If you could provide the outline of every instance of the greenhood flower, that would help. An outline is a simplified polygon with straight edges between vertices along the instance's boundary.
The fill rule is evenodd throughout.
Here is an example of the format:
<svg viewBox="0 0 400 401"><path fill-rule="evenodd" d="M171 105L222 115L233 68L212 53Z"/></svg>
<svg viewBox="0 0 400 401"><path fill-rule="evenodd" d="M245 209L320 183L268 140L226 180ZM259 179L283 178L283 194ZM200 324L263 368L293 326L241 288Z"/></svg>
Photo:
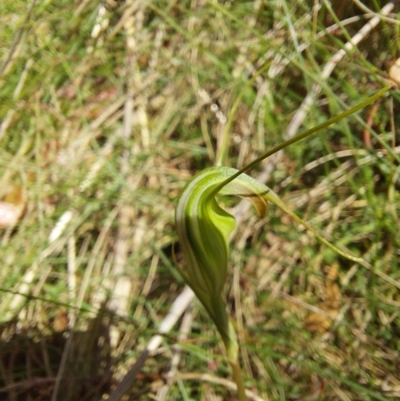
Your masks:
<svg viewBox="0 0 400 401"><path fill-rule="evenodd" d="M178 237L185 260L185 268L180 270L182 275L206 309L215 323L225 342L231 336L225 305L221 296L226 279L229 256L229 237L235 227L235 219L218 205L215 195L235 195L249 199L255 206L260 216L265 214L267 207L267 199L271 191L264 185L245 174L242 174L234 180L221 187L224 182L239 170L223 167L212 167L199 172L186 186L183 190L178 201L175 218Z"/></svg>

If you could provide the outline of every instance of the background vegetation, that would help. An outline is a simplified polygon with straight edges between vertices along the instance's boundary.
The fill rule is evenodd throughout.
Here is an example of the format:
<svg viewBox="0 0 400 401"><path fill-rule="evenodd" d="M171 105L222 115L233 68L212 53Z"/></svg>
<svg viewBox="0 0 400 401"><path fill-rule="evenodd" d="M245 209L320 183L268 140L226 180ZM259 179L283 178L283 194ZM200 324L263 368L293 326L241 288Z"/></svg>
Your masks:
<svg viewBox="0 0 400 401"><path fill-rule="evenodd" d="M352 2L316 0L237 1L43 0L7 0L0 3L0 261L0 400L105 400L140 355L184 285L174 266L173 249L181 263L173 222L175 200L187 180L198 170L214 164L224 130L231 132L227 166L240 167L286 137L317 124L376 92L388 79L388 71L399 56L400 29L396 5L374 29L366 31L359 45L335 61L331 59L374 16ZM274 207L261 222L244 204L226 204L238 218L238 229L232 243L231 279L225 290L232 318L237 322L247 388L264 400L387 400L400 398L400 293L394 284L334 254ZM400 280L399 255L399 125L399 90L392 90L390 95L358 114L268 160L251 174L267 181L299 215L371 262L375 269L395 280ZM235 400L228 369L215 329L201 307L195 302L177 326L163 338L162 346L146 362L124 399L148 400ZM372 0L363 4L378 13L387 2ZM312 100L302 119L300 113L304 99Z"/></svg>

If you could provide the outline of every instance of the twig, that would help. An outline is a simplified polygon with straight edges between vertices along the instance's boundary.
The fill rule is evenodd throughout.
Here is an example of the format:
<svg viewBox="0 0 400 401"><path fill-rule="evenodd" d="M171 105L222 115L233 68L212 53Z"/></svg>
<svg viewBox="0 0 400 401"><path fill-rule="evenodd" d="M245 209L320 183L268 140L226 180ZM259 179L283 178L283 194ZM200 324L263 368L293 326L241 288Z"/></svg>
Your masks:
<svg viewBox="0 0 400 401"><path fill-rule="evenodd" d="M205 373L187 373L183 374L177 375L173 378L173 381L186 380L196 380L209 382L215 384L221 385L231 390L236 390L236 384L232 381ZM245 392L248 398L257 401L268 401L268 398L262 398L250 390L246 390Z"/></svg>
<svg viewBox="0 0 400 401"><path fill-rule="evenodd" d="M355 5L360 9L365 12L369 14L379 18L379 19L390 23L399 25L400 23L400 21L396 19L387 17L385 15L379 14L370 9L366 6L359 0L352 0ZM393 2L392 2L393 4L395 3Z"/></svg>
<svg viewBox="0 0 400 401"><path fill-rule="evenodd" d="M366 121L367 128L364 129L363 134L363 140L366 148L372 148L371 138L370 129L371 129L373 124L374 118L379 108L381 101L382 100L378 100L372 107L370 112L368 116L367 123Z"/></svg>

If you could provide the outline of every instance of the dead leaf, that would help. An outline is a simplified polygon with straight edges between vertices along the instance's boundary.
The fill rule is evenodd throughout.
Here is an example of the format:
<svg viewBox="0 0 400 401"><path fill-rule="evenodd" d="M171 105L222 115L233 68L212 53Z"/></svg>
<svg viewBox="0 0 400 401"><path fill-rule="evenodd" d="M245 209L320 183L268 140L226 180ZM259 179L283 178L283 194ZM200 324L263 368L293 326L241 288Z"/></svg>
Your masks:
<svg viewBox="0 0 400 401"><path fill-rule="evenodd" d="M61 308L57 310L56 315L53 322L53 330L56 332L63 332L67 330L68 328L68 313L65 309Z"/></svg>
<svg viewBox="0 0 400 401"><path fill-rule="evenodd" d="M396 82L397 85L400 85L400 58L398 58L389 70L389 76L392 80Z"/></svg>
<svg viewBox="0 0 400 401"><path fill-rule="evenodd" d="M324 333L330 328L331 324L331 319L324 315L319 313L313 312L308 317L306 321L306 328L311 332L315 332L323 334Z"/></svg>
<svg viewBox="0 0 400 401"><path fill-rule="evenodd" d="M333 281L337 280L338 276L338 271L339 267L337 263L335 263L325 269L326 274L327 276L327 280Z"/></svg>
<svg viewBox="0 0 400 401"><path fill-rule="evenodd" d="M16 186L8 190L6 194L0 203L0 228L6 228L14 226L18 221L22 215L25 209L24 192L22 188Z"/></svg>
<svg viewBox="0 0 400 401"><path fill-rule="evenodd" d="M0 228L7 228L16 224L20 217L23 211L23 205L16 205L12 203L6 202L0 202Z"/></svg>
<svg viewBox="0 0 400 401"><path fill-rule="evenodd" d="M323 300L318 304L318 308L327 314L314 312L310 314L306 320L306 328L312 332L325 333L331 326L334 319L338 316L341 300L341 295L339 286L333 280L337 280L338 270L338 265L332 265L327 272L327 279L325 282L325 295Z"/></svg>

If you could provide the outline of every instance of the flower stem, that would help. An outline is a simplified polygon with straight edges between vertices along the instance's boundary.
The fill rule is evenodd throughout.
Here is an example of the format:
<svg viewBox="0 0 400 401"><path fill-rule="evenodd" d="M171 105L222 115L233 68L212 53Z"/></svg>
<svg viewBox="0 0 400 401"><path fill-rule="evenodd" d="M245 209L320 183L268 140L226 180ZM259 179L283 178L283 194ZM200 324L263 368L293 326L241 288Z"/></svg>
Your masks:
<svg viewBox="0 0 400 401"><path fill-rule="evenodd" d="M234 381L236 382L238 394L238 401L249 401L245 393L245 388L242 374L239 361L239 348L235 330L231 321L228 320L227 331L223 332L220 331L226 350L228 360L231 366L233 374ZM224 334L227 333L227 335Z"/></svg>
<svg viewBox="0 0 400 401"><path fill-rule="evenodd" d="M248 399L245 393L245 390L243 378L239 363L237 360L235 361L230 361L231 369L232 367L233 377L237 385L238 397L239 401L248 401Z"/></svg>

